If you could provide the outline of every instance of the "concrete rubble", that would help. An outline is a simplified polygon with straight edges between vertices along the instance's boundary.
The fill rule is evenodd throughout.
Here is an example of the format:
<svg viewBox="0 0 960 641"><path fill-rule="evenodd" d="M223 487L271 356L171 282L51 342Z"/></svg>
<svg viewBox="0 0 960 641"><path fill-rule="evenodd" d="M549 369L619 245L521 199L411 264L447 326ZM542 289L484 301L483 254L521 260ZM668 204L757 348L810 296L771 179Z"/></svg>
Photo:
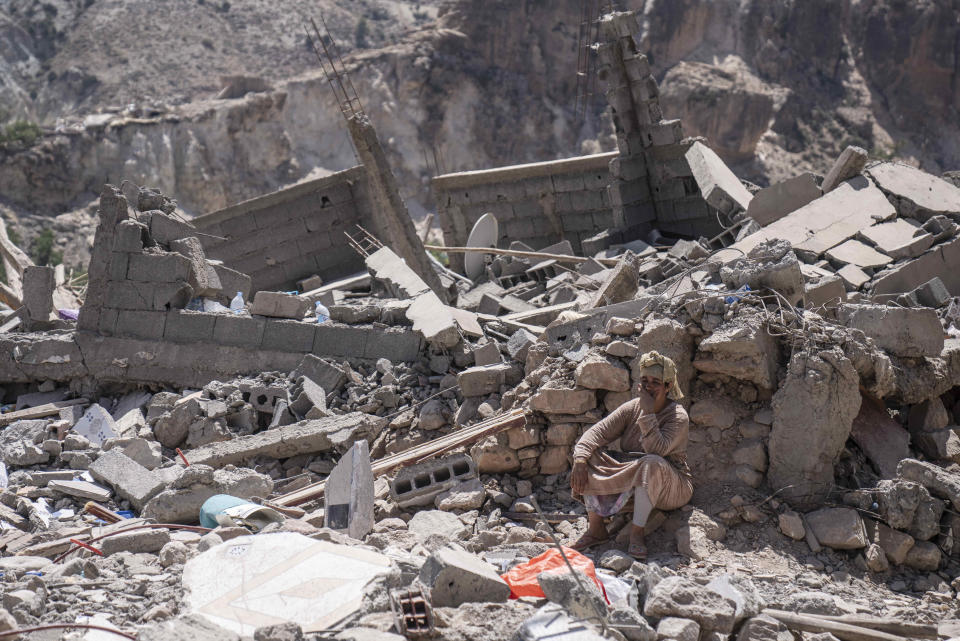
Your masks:
<svg viewBox="0 0 960 641"><path fill-rule="evenodd" d="M599 21L601 75L617 133L617 153L435 178L449 269L428 257L408 218L375 132L364 115L349 123L365 165L188 222L176 214L176 203L155 189L103 186L86 290L74 321L53 303L68 300L54 270L29 265L3 233L2 258L10 279L0 333L0 629L59 623L90 615L141 638L295 639L334 628L338 639L418 638L417 624L449 639L627 638L631 641L832 638L836 615L853 627L871 617L909 622L936 639L936 623L960 616L960 270L960 188L941 178L849 147L823 177L809 172L760 190L739 180L703 139L685 137L680 121L664 119L649 61L638 52L636 15L612 12ZM513 598L503 573L581 536L588 522L568 483L573 445L584 432L637 393L640 356L651 349L675 359L690 421L688 456L696 490L689 506L652 515L647 527L650 560L639 562L623 552L631 530L626 514L611 518L611 541L589 551L598 579L563 569L536 577L541 595ZM503 230L473 281L461 275L466 233L493 203ZM346 241L327 208L358 224L372 239ZM320 264L314 243L351 245L359 255L333 252L332 264ZM307 198L324 204L314 218L291 205ZM227 497L219 519L202 526L203 512ZM596 183L598 166L609 168L610 183ZM278 242L265 256L260 232ZM403 618L404 603L420 614Z"/></svg>

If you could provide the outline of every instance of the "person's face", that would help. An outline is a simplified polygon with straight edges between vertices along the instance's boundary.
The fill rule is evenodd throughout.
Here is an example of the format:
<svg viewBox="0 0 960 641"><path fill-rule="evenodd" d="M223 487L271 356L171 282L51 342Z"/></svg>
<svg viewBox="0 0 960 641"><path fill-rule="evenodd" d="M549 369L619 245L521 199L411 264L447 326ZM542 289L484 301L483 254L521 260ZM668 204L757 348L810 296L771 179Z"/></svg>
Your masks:
<svg viewBox="0 0 960 641"><path fill-rule="evenodd" d="M643 391L656 398L665 393L669 388L669 383L664 383L661 379L647 376L642 376L638 386L641 391Z"/></svg>

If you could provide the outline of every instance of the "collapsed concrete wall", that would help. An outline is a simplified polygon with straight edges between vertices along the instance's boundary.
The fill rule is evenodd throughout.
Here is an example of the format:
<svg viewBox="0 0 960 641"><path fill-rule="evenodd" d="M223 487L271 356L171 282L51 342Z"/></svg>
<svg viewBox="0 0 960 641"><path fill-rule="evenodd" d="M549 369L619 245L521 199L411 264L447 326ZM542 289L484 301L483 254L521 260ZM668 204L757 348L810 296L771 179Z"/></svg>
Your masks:
<svg viewBox="0 0 960 641"><path fill-rule="evenodd" d="M220 260L228 267L248 275L252 280L252 291L296 289L296 281L316 274L328 281L364 270L362 259L346 245L344 234L358 224L378 235L368 196L366 172L361 165L325 177L305 182L195 218L191 222L203 235L199 236L208 257Z"/></svg>
<svg viewBox="0 0 960 641"><path fill-rule="evenodd" d="M567 239L578 254L582 249L582 241L612 226L612 215L606 189L610 181L608 165L615 154L605 153L566 159L436 176L432 183L445 242L449 246L465 246L471 228L482 215L488 212L495 214L499 224L499 245L505 246L517 240L537 249ZM462 270L463 256L450 256L453 268Z"/></svg>

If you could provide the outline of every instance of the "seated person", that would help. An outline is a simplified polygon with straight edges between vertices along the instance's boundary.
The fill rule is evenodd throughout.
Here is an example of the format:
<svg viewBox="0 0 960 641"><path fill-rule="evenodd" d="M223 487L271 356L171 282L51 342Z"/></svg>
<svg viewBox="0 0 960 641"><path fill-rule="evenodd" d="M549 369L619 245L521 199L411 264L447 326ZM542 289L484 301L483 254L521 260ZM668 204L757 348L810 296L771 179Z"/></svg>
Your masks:
<svg viewBox="0 0 960 641"><path fill-rule="evenodd" d="M607 541L609 537L603 519L621 511L633 495L633 524L628 552L640 561L645 560L647 553L644 540L644 528L652 509L673 510L687 504L693 493L692 477L686 458L689 424L687 412L677 401L684 397L676 382L676 364L653 350L641 357L638 397L627 402L585 432L574 447L574 462L570 478L574 497L584 503L588 511L589 529L571 548L582 550ZM619 438L621 452L610 451L603 448Z"/></svg>

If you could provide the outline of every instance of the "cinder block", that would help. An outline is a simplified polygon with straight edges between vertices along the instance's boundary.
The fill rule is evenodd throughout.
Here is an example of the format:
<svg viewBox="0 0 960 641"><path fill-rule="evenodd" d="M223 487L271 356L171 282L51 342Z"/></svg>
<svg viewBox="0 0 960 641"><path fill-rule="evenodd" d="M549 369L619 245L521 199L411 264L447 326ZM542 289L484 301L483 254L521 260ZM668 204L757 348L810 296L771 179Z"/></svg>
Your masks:
<svg viewBox="0 0 960 641"><path fill-rule="evenodd" d="M586 186L582 174L578 173L572 173L570 174L557 174L552 176L552 181L555 192L577 192L585 190Z"/></svg>
<svg viewBox="0 0 960 641"><path fill-rule="evenodd" d="M110 254L110 263L108 273L109 279L113 281L125 281L127 277L129 261L129 254L115 251Z"/></svg>
<svg viewBox="0 0 960 641"><path fill-rule="evenodd" d="M629 181L615 180L609 185L608 190L611 205L615 207L622 206L633 203L649 200L651 196L649 188L644 180L637 180Z"/></svg>
<svg viewBox="0 0 960 641"><path fill-rule="evenodd" d="M589 212L574 214L565 214L560 217L563 224L563 228L565 232L573 232L590 231L594 230L593 218Z"/></svg>
<svg viewBox="0 0 960 641"><path fill-rule="evenodd" d="M178 309L183 309L193 296L193 289L186 282L166 283L156 283L129 281L109 282L105 298L105 305L118 309L164 311L171 308Z"/></svg>
<svg viewBox="0 0 960 641"><path fill-rule="evenodd" d="M213 263L213 267L221 283L221 289L222 295L231 300L239 290L246 301L248 299L251 287L251 280L249 276L234 269L229 268L222 264Z"/></svg>
<svg viewBox="0 0 960 641"><path fill-rule="evenodd" d="M116 332L116 325L119 311L115 309L105 307L100 309L99 320L97 330L102 334L110 336L114 335Z"/></svg>
<svg viewBox="0 0 960 641"><path fill-rule="evenodd" d="M176 253L167 253L163 254L134 254L130 255L127 277L131 280L145 282L163 282L188 281L191 271L191 262L186 257Z"/></svg>
<svg viewBox="0 0 960 641"><path fill-rule="evenodd" d="M207 342L213 339L215 325L218 315L207 313L182 310L169 310L167 317L164 332L164 340L179 342Z"/></svg>
<svg viewBox="0 0 960 641"><path fill-rule="evenodd" d="M143 237L147 230L146 226L134 220L125 220L117 225L114 237L113 252L135 253L139 253L143 251Z"/></svg>
<svg viewBox="0 0 960 641"><path fill-rule="evenodd" d="M256 410L272 414L276 405L279 400L289 403L289 397L286 387L278 385L276 386L268 386L260 385L252 381L241 381L238 385L242 395L243 400L250 403Z"/></svg>
<svg viewBox="0 0 960 641"><path fill-rule="evenodd" d="M346 326L335 325L331 323L324 323L315 325L314 340L312 353L318 356L356 357L365 353L367 334L362 328L354 328Z"/></svg>
<svg viewBox="0 0 960 641"><path fill-rule="evenodd" d="M257 270L251 273L251 286L253 291L268 290L276 290L282 288L286 285L285 275L283 267L279 265L274 265Z"/></svg>
<svg viewBox="0 0 960 641"><path fill-rule="evenodd" d="M363 357L369 359L386 358L394 362L414 362L419 360L424 347L424 340L420 333L405 329L397 328L374 328L355 328L366 333Z"/></svg>
<svg viewBox="0 0 960 641"><path fill-rule="evenodd" d="M316 324L290 320L268 320L265 326L261 348L267 350L307 353L312 350L314 343L314 335Z"/></svg>
<svg viewBox="0 0 960 641"><path fill-rule="evenodd" d="M166 317L166 312L154 311L120 310L117 315L115 334L121 336L129 336L148 339L161 340L164 336Z"/></svg>
<svg viewBox="0 0 960 641"><path fill-rule="evenodd" d="M431 460L401 469L390 483L390 495L400 508L433 505L435 497L469 479L477 477L476 465L471 457L465 454L456 454L436 460Z"/></svg>
<svg viewBox="0 0 960 641"><path fill-rule="evenodd" d="M603 199L599 192L583 190L576 192L570 194L573 210L579 212L591 211L600 209L604 207Z"/></svg>
<svg viewBox="0 0 960 641"><path fill-rule="evenodd" d="M253 213L247 213L235 216L219 222L219 225L223 236L230 240L234 240L256 232L256 222Z"/></svg>
<svg viewBox="0 0 960 641"><path fill-rule="evenodd" d="M192 225L173 218L159 211L153 211L150 220L150 234L155 242L167 245L170 241L189 236L196 236L196 230Z"/></svg>

